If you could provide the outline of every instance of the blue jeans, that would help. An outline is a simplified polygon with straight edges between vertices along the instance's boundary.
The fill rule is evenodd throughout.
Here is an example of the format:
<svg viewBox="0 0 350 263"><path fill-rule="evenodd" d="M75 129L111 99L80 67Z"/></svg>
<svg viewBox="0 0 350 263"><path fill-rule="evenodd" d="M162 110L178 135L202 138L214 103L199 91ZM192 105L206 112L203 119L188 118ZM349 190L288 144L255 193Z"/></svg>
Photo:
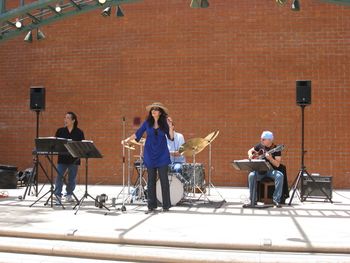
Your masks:
<svg viewBox="0 0 350 263"><path fill-rule="evenodd" d="M282 194L284 177L283 173L277 170L271 170L264 174L261 174L257 172L253 172L249 173L248 177L250 194L250 199L254 198L253 197L254 185L254 178L256 175L257 181L259 181L265 177L269 177L273 179L274 179L275 185L275 190L273 196L273 201L280 203Z"/></svg>
<svg viewBox="0 0 350 263"><path fill-rule="evenodd" d="M74 190L76 186L76 178L78 167L78 165L70 164L58 164L57 167L58 172L55 183L55 195L60 197L62 196L63 178L66 171L68 168L68 183L66 187L67 195L72 195Z"/></svg>

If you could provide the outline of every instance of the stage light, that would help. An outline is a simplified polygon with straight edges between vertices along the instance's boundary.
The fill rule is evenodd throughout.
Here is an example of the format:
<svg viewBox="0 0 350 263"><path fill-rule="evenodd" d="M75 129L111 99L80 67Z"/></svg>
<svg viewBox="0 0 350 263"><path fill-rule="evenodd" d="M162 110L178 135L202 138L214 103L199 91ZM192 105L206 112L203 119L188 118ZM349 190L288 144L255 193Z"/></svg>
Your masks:
<svg viewBox="0 0 350 263"><path fill-rule="evenodd" d="M287 2L287 0L276 0L276 3L281 6L285 5Z"/></svg>
<svg viewBox="0 0 350 263"><path fill-rule="evenodd" d="M110 7L105 8L101 13L102 16L106 17L111 15L111 9L113 9L109 6Z"/></svg>
<svg viewBox="0 0 350 263"><path fill-rule="evenodd" d="M300 11L300 5L299 0L293 0L291 8L293 11Z"/></svg>
<svg viewBox="0 0 350 263"><path fill-rule="evenodd" d="M25 37L24 40L25 42L30 43L31 43L33 39L32 36L32 31L28 31L28 32Z"/></svg>
<svg viewBox="0 0 350 263"><path fill-rule="evenodd" d="M209 7L209 3L208 0L191 0L191 1L190 7L193 8L205 8Z"/></svg>
<svg viewBox="0 0 350 263"><path fill-rule="evenodd" d="M46 37L42 31L38 28L37 31L37 40L41 40L46 38Z"/></svg>
<svg viewBox="0 0 350 263"><path fill-rule="evenodd" d="M22 23L17 17L15 24L16 28L20 29L22 27Z"/></svg>
<svg viewBox="0 0 350 263"><path fill-rule="evenodd" d="M55 11L58 13L60 13L62 10L61 6L58 4L57 4L55 8Z"/></svg>
<svg viewBox="0 0 350 263"><path fill-rule="evenodd" d="M99 0L97 1L101 4L105 4L106 2L106 0Z"/></svg>
<svg viewBox="0 0 350 263"><path fill-rule="evenodd" d="M117 7L116 14L117 17L124 17L124 15L120 7L119 8L119 4Z"/></svg>
<svg viewBox="0 0 350 263"><path fill-rule="evenodd" d="M202 0L201 3L201 8L208 8L209 7L209 3L208 0Z"/></svg>
<svg viewBox="0 0 350 263"><path fill-rule="evenodd" d="M200 8L200 0L192 0L190 6L192 8Z"/></svg>

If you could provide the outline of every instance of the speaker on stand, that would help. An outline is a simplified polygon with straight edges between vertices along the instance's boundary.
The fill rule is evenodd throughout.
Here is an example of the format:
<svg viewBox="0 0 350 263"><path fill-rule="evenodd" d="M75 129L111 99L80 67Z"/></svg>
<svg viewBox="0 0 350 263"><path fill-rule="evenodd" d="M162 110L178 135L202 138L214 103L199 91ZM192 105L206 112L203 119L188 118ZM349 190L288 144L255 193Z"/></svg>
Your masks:
<svg viewBox="0 0 350 263"><path fill-rule="evenodd" d="M45 109L45 88L41 86L33 86L31 87L30 88L30 94L29 92L30 98L30 110L34 111L36 114L36 138L40 137L39 136L39 118L40 112L44 111ZM33 168L31 173L28 179L25 191L23 195L22 199L25 199L26 195L30 195L31 191L31 187L33 187L35 192L35 196L38 196L39 193L38 188L38 173L39 163L39 157L36 153L33 159Z"/></svg>
<svg viewBox="0 0 350 263"><path fill-rule="evenodd" d="M288 204L290 206L292 202L299 185L301 185L301 189L304 184L304 180L310 180L327 199L332 203L331 197L327 194L325 190L318 185L315 180L310 174L307 170L304 161L306 152L304 146L304 140L305 120L304 115L305 107L311 104L311 80L296 80L296 101L297 105L301 107L301 115L302 119L301 128L301 167L299 171L297 176L293 182L292 187L292 194ZM305 202L306 197L303 195L305 194L302 190L300 193L300 200Z"/></svg>
<svg viewBox="0 0 350 263"><path fill-rule="evenodd" d="M31 87L30 90L30 110L38 112L46 110L45 109L45 88L43 87Z"/></svg>
<svg viewBox="0 0 350 263"><path fill-rule="evenodd" d="M297 105L302 106L312 105L311 104L311 80L297 80L296 83L296 101Z"/></svg>

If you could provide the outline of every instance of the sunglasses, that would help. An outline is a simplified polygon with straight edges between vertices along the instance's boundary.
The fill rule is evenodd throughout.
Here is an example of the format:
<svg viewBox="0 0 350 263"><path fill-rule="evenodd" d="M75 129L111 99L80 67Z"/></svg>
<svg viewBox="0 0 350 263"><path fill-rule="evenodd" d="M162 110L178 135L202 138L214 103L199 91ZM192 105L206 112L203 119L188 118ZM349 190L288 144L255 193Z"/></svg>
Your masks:
<svg viewBox="0 0 350 263"><path fill-rule="evenodd" d="M151 111L155 110L156 111L160 111L160 108L158 107L153 107L152 106Z"/></svg>

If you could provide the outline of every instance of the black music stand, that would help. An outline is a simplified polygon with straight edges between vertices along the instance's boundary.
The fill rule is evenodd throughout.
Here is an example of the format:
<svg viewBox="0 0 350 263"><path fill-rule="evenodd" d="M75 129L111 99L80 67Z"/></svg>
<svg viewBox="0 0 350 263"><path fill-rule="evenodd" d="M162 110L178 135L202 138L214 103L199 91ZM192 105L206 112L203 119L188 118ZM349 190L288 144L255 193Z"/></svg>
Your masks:
<svg viewBox="0 0 350 263"><path fill-rule="evenodd" d="M44 172L50 184L50 190L48 191L33 203L29 206L31 207L38 202L48 194L50 194L49 198L46 200L45 205L47 205L50 201L50 206L53 207L53 196L55 195L61 207L65 209L59 197L54 193L53 176L53 172L54 168L57 172L57 169L53 162L53 156L59 154L69 154L67 150L64 146L68 140L63 138L51 137L41 137L35 139L36 151L36 155L41 155L39 154L45 155L49 162L51 166L50 176L49 178L46 172Z"/></svg>
<svg viewBox="0 0 350 263"><path fill-rule="evenodd" d="M250 172L254 171L261 172L266 172L272 169L271 165L266 161L265 160L257 159L247 159L243 160L234 160L232 163L233 167L238 170L242 171L246 171ZM253 196L251 197L251 201L250 208L266 208L273 207L270 205L256 205L255 203L257 192L257 176L254 176L253 192Z"/></svg>
<svg viewBox="0 0 350 263"><path fill-rule="evenodd" d="M82 198L80 199L78 204L74 206L73 210L74 209L78 206L77 211L76 209L75 215L76 215L84 201L86 199L89 197L95 201L96 204L97 200L88 193L88 160L91 158L102 158L102 156L98 149L95 146L92 141L88 141L84 140L85 141L74 141L68 142L65 146L71 155L76 158L85 158L85 192ZM109 211L111 210L105 206L102 204L102 208L103 207Z"/></svg>

